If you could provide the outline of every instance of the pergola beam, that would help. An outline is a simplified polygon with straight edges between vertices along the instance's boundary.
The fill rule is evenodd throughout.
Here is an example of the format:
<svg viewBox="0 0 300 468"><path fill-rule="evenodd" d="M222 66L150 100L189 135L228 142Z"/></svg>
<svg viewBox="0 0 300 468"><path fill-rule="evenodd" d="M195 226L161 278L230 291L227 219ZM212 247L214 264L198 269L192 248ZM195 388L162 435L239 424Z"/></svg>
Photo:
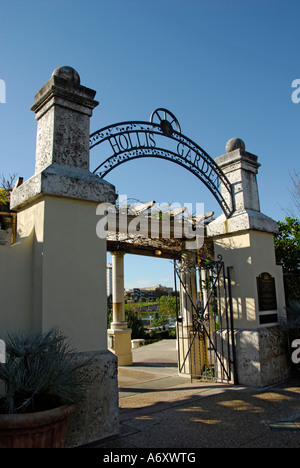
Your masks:
<svg viewBox="0 0 300 468"><path fill-rule="evenodd" d="M129 208L128 213L131 215L139 215L143 212L147 211L150 208L155 204L155 201L151 201L146 203L138 205L139 206L133 206Z"/></svg>
<svg viewBox="0 0 300 468"><path fill-rule="evenodd" d="M130 254L160 258L171 259L178 258L186 240L191 240L190 235L196 224L204 222L213 216L214 212L209 212L193 217L183 217L175 219L175 217L181 214L185 211L185 207L166 212L169 216L163 219L159 218L155 219L156 227L155 234L152 230L151 216L147 216L145 212L155 204L154 200L150 202L136 206L133 212L130 208L127 213L109 212L107 215L108 228L107 237L107 251L120 251ZM145 213L139 221L138 218L141 213ZM132 227L138 227L138 229L131 232ZM123 215L123 219L119 218Z"/></svg>
<svg viewBox="0 0 300 468"><path fill-rule="evenodd" d="M178 257L180 253L181 249L177 249L167 248L163 246L159 245L157 247L153 246L142 245L142 244L135 245L131 243L123 241L120 242L116 241L107 241L107 251L111 252L119 250L125 253L130 254L144 256L159 258L170 259L174 259Z"/></svg>

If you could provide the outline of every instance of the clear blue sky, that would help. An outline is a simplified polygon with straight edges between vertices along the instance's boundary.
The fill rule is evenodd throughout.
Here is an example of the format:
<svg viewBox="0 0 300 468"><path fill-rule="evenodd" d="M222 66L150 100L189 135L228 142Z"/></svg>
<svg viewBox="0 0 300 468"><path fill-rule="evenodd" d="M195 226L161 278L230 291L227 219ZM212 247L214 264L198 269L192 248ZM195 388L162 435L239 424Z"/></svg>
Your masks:
<svg viewBox="0 0 300 468"><path fill-rule="evenodd" d="M223 154L227 140L237 136L244 140L248 151L258 155L261 166L258 176L261 211L276 220L285 219L284 209L290 205L290 172L299 168L299 149L300 104L292 103L292 81L300 77L299 47L300 43L300 1L293 0L150 0L0 0L0 78L6 82L6 104L0 104L0 173L6 175L15 172L27 179L34 174L36 126L34 115L29 109L33 102L33 96L46 82L55 68L61 65L70 65L79 72L82 84L96 90L100 105L95 109L91 122L91 132L111 123L128 120L148 120L152 111L159 107L165 107L175 114L180 123L182 132L196 142L213 157ZM176 165L151 158L128 163L119 167L108 175L107 179L116 186L118 193L145 201L192 203L205 202L205 210L220 214L220 209L207 189L193 175ZM126 255L126 286L154 284L172 284L172 269L169 261L152 260ZM100 163L96 148L91 151L91 170Z"/></svg>

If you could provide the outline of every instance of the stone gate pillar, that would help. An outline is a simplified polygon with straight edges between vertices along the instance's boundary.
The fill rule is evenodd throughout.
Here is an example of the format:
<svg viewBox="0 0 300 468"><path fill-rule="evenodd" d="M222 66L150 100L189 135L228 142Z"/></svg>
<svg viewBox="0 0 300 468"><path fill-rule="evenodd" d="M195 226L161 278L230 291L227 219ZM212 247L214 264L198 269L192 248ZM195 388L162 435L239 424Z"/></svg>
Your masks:
<svg viewBox="0 0 300 468"><path fill-rule="evenodd" d="M78 73L70 67L60 67L54 71L50 79L35 96L35 101L32 107L37 119L37 134L35 174L11 193L11 207L17 211L17 242L21 244L23 239L32 239L31 258L30 262L32 274L30 290L30 300L24 307L29 328L43 331L57 325L79 352L78 359L83 360L93 355L93 361L88 368L91 384L85 400L74 415L67 442L67 446L75 446L94 441L118 432L118 406L117 365L115 356L107 350L106 243L106 239L99 239L96 234L96 208L100 202L114 203L116 197L114 187L96 176L89 171L89 122L93 109L99 104L94 99L96 92L81 85Z"/></svg>
<svg viewBox="0 0 300 468"><path fill-rule="evenodd" d="M207 225L207 235L213 238L215 255L221 254L226 266L230 268L231 276L232 299L236 345L236 355L238 380L240 384L264 386L283 379L289 374L289 364L285 350L285 341L284 335L279 326L279 322L286 320L282 268L276 264L273 235L278 232L277 222L260 212L260 207L256 175L260 165L257 156L245 151L245 143L241 140L236 138L228 141L225 154L216 158L217 163L226 175L231 184L233 192L234 211L229 219L222 215Z"/></svg>
<svg viewBox="0 0 300 468"><path fill-rule="evenodd" d="M120 251L115 252L111 252L112 258L112 298L113 320L111 324L111 329L108 330L108 344L109 348L118 358L118 365L122 366L131 365L132 363L131 338L131 329L129 329L125 320L124 289L124 257L125 253Z"/></svg>

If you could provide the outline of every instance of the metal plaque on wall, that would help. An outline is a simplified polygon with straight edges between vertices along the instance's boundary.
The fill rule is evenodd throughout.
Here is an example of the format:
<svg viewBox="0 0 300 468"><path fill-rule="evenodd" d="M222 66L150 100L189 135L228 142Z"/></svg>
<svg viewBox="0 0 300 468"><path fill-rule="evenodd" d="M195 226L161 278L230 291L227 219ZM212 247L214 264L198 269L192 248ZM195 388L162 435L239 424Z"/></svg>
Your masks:
<svg viewBox="0 0 300 468"><path fill-rule="evenodd" d="M259 311L276 310L277 308L276 292L275 283L275 279L268 273L265 272L260 274L257 278L258 299L259 305Z"/></svg>

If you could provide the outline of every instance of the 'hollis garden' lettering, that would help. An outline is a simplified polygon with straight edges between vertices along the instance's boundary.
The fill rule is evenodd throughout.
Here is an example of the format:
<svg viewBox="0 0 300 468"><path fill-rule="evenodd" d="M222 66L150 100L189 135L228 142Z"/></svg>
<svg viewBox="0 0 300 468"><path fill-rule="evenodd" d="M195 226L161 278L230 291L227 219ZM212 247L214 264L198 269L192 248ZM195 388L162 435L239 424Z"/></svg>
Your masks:
<svg viewBox="0 0 300 468"><path fill-rule="evenodd" d="M146 148L149 149L157 147L154 134L146 131L136 131L132 132L128 131L118 135L112 135L108 140L115 156L130 150ZM219 176L215 172L215 167L211 165L201 153L196 150L191 148L180 141L177 145L177 155L184 160L187 164L191 164L195 168L208 178L215 176L214 184ZM110 160L110 165L115 164L114 160Z"/></svg>

